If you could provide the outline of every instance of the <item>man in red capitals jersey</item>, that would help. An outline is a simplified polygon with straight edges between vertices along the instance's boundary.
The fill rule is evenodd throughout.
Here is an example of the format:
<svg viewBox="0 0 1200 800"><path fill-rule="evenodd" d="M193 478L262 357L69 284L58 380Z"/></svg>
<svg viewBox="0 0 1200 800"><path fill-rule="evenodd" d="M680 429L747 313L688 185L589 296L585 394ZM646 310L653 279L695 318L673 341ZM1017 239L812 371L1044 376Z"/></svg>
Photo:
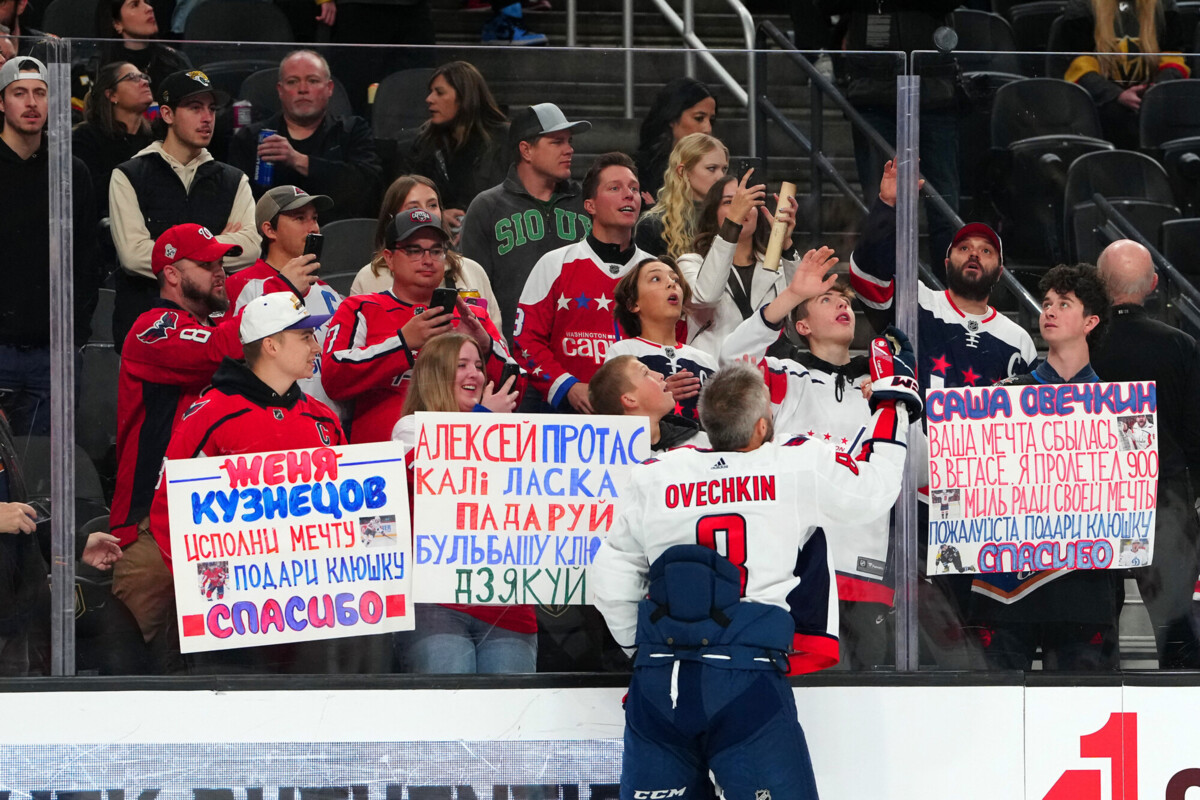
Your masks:
<svg viewBox="0 0 1200 800"><path fill-rule="evenodd" d="M138 317L125 340L118 379L117 455L118 469L111 512L112 529L125 553L114 569L113 593L129 607L162 671L181 668L171 644L174 616L169 605L173 596L171 581L148 529L148 515L161 462L178 419L209 382L224 357L241 358L236 319L227 319L217 326L210 315L227 310L223 257L241 253L239 246L221 243L205 227L186 223L167 229L155 242L150 263L160 288L160 298L155 306Z"/></svg>
<svg viewBox="0 0 1200 800"><path fill-rule="evenodd" d="M351 433L354 442L391 441L394 426L400 418L412 370L419 350L432 337L456 328L475 339L484 358L487 378L499 387L504 364L510 360L503 338L485 314L479 318L460 297L449 314L440 306L431 306L434 290L443 285L447 237L438 217L418 208L398 213L389 225L383 256L394 278L391 291L347 297L330 320L320 367L324 388L335 401L355 401Z"/></svg>
<svg viewBox="0 0 1200 800"><path fill-rule="evenodd" d="M247 304L241 316L239 333L245 353L245 365L232 359L223 360L212 380L212 386L185 412L166 451L166 459L182 459L341 445L347 443L338 419L326 405L302 392L297 382L312 375L320 350L313 331L328 320L328 316L311 316L293 292L265 294ZM165 474L164 470L155 491L150 527L167 565L171 567L171 545Z"/></svg>
<svg viewBox="0 0 1200 800"><path fill-rule="evenodd" d="M513 333L523 364L530 373L531 386L556 410L572 409L581 413L593 413L586 385L605 360L609 345L619 339L613 317L614 290L619 280L637 264L651 256L633 245L633 231L642 206L636 168L631 158L621 153L608 153L597 157L583 180L584 209L592 216L592 232L582 241L549 252L536 263L521 294Z"/></svg>
<svg viewBox="0 0 1200 800"><path fill-rule="evenodd" d="M874 419L857 459L817 439L796 438L784 444L773 443L771 399L760 372L750 364L735 361L710 377L700 395L700 416L714 449L680 448L634 467L612 531L598 551L588 575L594 601L618 643L637 652L628 698L620 800L654 796L709 797L709 770L727 797L817 798L817 789L786 673L820 670L838 662L837 609L832 558L821 526L881 515L894 503L902 480L909 420L922 409L911 367L895 359L886 339L871 343Z"/></svg>
<svg viewBox="0 0 1200 800"><path fill-rule="evenodd" d="M320 265L316 254L305 254L307 235L320 233L318 215L332 208L332 201L324 195L309 195L302 188L283 184L267 191L256 205L256 223L263 238L263 256L254 265L231 276L226 284L231 306L237 311L254 299L269 293L291 291L303 300L310 314L328 316L333 314L342 300L341 295L317 276ZM327 396L318 371L300 383L301 390L329 405L342 420L344 410ZM327 332L324 327L316 330L317 342L323 347Z"/></svg>

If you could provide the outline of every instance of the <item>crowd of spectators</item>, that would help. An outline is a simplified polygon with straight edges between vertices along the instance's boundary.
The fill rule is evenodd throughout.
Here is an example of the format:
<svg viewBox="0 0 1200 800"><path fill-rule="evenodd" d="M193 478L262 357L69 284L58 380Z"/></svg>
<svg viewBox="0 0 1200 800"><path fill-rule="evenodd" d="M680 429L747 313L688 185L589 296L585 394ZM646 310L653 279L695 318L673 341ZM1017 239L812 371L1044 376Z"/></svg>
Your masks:
<svg viewBox="0 0 1200 800"><path fill-rule="evenodd" d="M697 401L720 363L747 358L766 376L776 433L830 439L848 454L870 421L866 359L854 351L858 325L882 332L894 321L896 172L893 163L859 164L871 207L853 254L842 253L850 277L815 297L800 290L804 273L838 264L831 248L796 248L797 200L773 203L757 166L730 170L730 150L713 132L718 103L707 86L691 78L670 81L655 98L634 153L609 152L584 165L574 163L575 139L592 128L549 102L504 109L472 64L457 60L436 68L428 82L428 118L395 164L384 165L366 118L332 113L334 70L316 50L295 49L278 64L279 113L239 129L219 156L211 150L228 96L157 36L156 12L141 0L110 0L99 7L99 21L115 40L92 64L74 141L75 345L87 343L100 285L114 288L113 341L121 354L110 536L79 543L86 563L113 570L112 592L140 632L136 657L111 662L159 673L221 669L303 670L290 650L250 661L182 658L178 649L165 495L157 485L162 459L334 444L397 441L412 450L416 411L592 413L646 416L654 450L707 445ZM1163 470L1158 541L1166 558L1134 572L1153 622L1160 665L1200 668L1191 593L1200 565L1200 537L1189 474L1200 473L1200 438L1180 412L1200 376L1195 340L1148 318L1142 304L1154 287L1153 263L1141 245L1120 241L1091 266L1055 268L1038 287L1047 358L1039 361L1032 334L988 304L1005 268L1001 237L983 222L951 229L931 214L928 234L948 288L920 287L917 374L923 389L997 383L1158 379ZM1044 669L1116 669L1123 572L1084 571L1000 587L978 577L922 574L922 659L946 667L1030 669L1040 647ZM0 214L9 231L7 261L21 271L0 307L0 404L17 436L49 434L50 367L46 144L49 74L37 58L15 54L0 69L0 168L12 186ZM414 672L529 672L546 669L544 618L534 607L418 606L417 628L374 655L388 668ZM889 515L825 531L834 548L844 664L858 670L891 664L894 541ZM1070 29L1089 32L1099 56L1075 59L1067 76L1089 89L1118 141L1146 83L1187 73L1179 58L1145 61L1130 54L1130 31L1154 23L1096 1ZM345 296L324 280L319 241L323 224L366 217L375 221L370 257ZM293 10L358 41L394 40L379 14L429 15L426 2L385 4L303 0ZM10 480L0 487L0 556L8 573L27 579L38 556L24 541L39 515ZM29 670L31 595L45 569L0 596L0 670ZM889 114L871 99L874 76L849 63L848 96L864 110ZM616 650L593 613L574 620L606 654ZM1120 345L1154 337L1169 358L1142 360ZM930 153L942 152L936 93L929 109ZM0 1L0 21L18 31L21 0ZM492 28L513 25L513 7L493 4ZM766 263L772 227L783 233L780 263ZM1121 338L1102 336L1113 309ZM211 402L186 414L201 393Z"/></svg>

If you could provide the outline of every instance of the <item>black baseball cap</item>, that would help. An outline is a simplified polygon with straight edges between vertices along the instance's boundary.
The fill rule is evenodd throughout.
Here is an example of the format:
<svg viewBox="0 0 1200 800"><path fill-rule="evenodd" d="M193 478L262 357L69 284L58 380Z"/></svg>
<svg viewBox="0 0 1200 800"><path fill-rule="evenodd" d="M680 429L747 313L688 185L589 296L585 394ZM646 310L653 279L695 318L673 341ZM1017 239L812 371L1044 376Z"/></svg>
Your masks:
<svg viewBox="0 0 1200 800"><path fill-rule="evenodd" d="M158 102L162 106L174 108L180 103L189 98L204 93L211 93L218 105L224 105L230 100L230 96L225 92L215 88L205 73L199 70L189 70L172 73L166 77L159 88Z"/></svg>
<svg viewBox="0 0 1200 800"><path fill-rule="evenodd" d="M422 209L418 208L398 213L390 222L387 231L386 243L389 248L398 243L406 240L420 230L429 229L439 234L443 240L448 240L448 236L442 225L441 218Z"/></svg>

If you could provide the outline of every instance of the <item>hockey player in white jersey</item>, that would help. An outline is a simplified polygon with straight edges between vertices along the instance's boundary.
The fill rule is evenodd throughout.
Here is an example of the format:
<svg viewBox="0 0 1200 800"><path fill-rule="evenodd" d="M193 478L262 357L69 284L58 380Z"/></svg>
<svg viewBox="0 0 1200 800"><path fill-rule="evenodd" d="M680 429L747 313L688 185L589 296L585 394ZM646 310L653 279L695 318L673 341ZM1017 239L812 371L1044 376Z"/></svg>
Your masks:
<svg viewBox="0 0 1200 800"><path fill-rule="evenodd" d="M857 458L805 437L774 444L770 399L759 370L741 361L725 367L708 380L699 403L714 450L679 449L634 467L613 531L596 554L589 577L594 601L618 643L637 654L627 704L621 798L711 796L709 769L728 799L817 798L815 781L786 674L819 670L838 662L837 611L832 564L820 526L881 514L894 502L901 484L908 421L922 409L911 366L895 359L886 339L871 343L873 424Z"/></svg>

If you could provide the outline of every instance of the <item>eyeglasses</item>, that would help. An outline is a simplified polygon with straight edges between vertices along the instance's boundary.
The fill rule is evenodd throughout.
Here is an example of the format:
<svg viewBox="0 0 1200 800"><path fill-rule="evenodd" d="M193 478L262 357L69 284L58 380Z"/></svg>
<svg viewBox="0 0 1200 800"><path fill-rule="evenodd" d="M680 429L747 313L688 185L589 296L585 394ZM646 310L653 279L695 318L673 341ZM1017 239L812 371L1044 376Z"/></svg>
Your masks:
<svg viewBox="0 0 1200 800"><path fill-rule="evenodd" d="M435 260L440 260L444 258L447 252L445 248L441 246L437 246L426 248L413 245L396 248L396 250L403 253L410 259L416 259L423 258L426 253Z"/></svg>
<svg viewBox="0 0 1200 800"><path fill-rule="evenodd" d="M152 81L151 76L145 73L139 72L133 72L122 76L116 80L116 84L127 81L133 81L144 82L149 85Z"/></svg>

